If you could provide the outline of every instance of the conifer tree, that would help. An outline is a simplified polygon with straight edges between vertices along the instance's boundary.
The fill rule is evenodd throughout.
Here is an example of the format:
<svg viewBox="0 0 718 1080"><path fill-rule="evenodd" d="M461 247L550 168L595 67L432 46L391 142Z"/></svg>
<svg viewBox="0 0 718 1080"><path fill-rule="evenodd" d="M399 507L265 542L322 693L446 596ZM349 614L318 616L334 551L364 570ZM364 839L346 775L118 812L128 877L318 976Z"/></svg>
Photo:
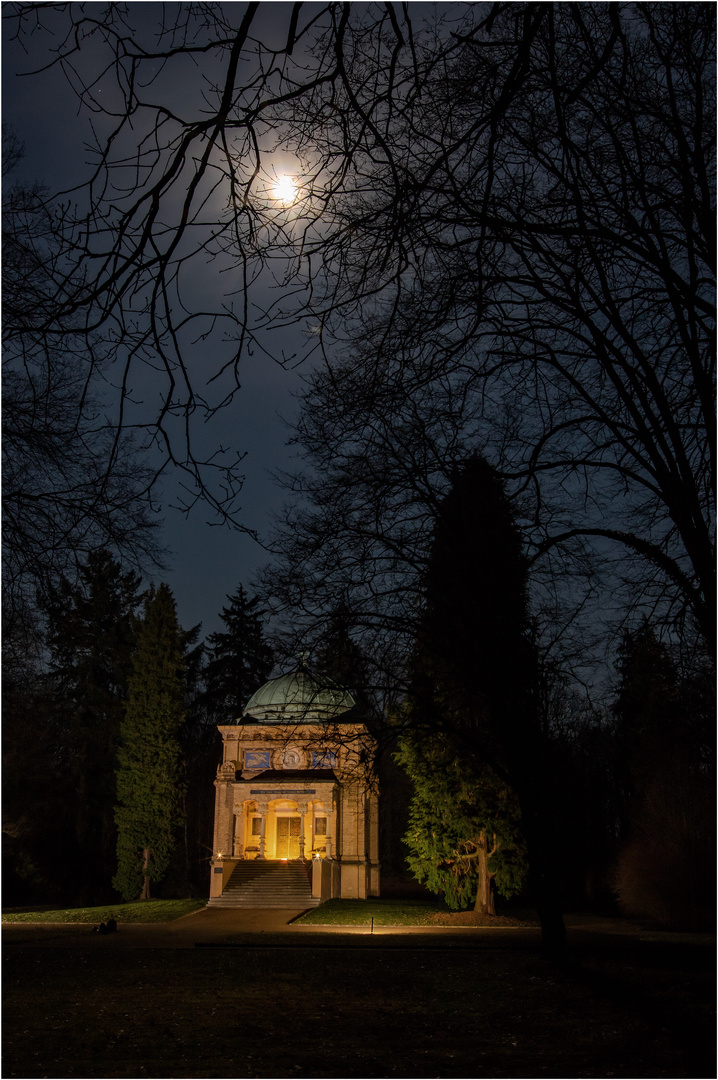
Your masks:
<svg viewBox="0 0 718 1080"><path fill-rule="evenodd" d="M117 750L137 629L140 579L134 572L126 572L106 549L91 553L79 568L76 582L62 578L57 586L45 593L42 602L47 621L47 635L54 702L51 714L53 749L61 780L65 834L63 863L69 878L62 887L76 904L86 904L110 899L116 844L114 797Z"/></svg>
<svg viewBox="0 0 718 1080"><path fill-rule="evenodd" d="M269 677L274 661L273 654L264 637L263 614L258 597L248 595L241 584L234 594L228 597L229 605L223 608L220 617L227 630L208 635L209 660L205 670L205 703L208 713L219 722L230 722L241 715L250 697Z"/></svg>
<svg viewBox="0 0 718 1080"><path fill-rule="evenodd" d="M129 684L127 705L121 729L121 743L118 755L116 820L118 832L117 860L118 867L113 884L125 899L150 898L150 882L160 882L167 871L181 824L181 769L179 736L184 720L184 698L185 688L183 649L184 635L178 624L174 599L168 586L162 583L147 599Z"/></svg>
<svg viewBox="0 0 718 1080"><path fill-rule="evenodd" d="M451 489L438 507L424 583L424 608L417 636L412 684L411 725L421 739L439 732L447 734L477 783L487 766L517 793L528 856L528 882L542 924L542 947L545 955L558 956L564 952L565 934L551 866L554 840L550 795L550 761L539 708L539 667L528 610L528 564L522 549L522 540L500 477L483 458L475 456L456 469Z"/></svg>
<svg viewBox="0 0 718 1080"><path fill-rule="evenodd" d="M179 737L182 779L181 786L182 808L183 860L175 859L171 885L189 897L197 891L203 892L206 886L206 853L211 844L214 803L213 782L221 755L221 745L216 728L208 716L204 700L204 667L206 652L204 644L199 641L201 623L182 633L184 668L184 720Z"/></svg>
<svg viewBox="0 0 718 1080"><path fill-rule="evenodd" d="M431 891L443 895L449 907L457 911L473 902L475 911L495 915L495 890L507 899L521 890L526 874L526 852L520 825L520 809L514 792L488 765L479 770L468 767L465 759L446 735L438 734L431 738L419 739L406 735L400 740L396 758L413 782L414 789L409 812L409 828L403 839L409 850L407 862L415 877Z"/></svg>

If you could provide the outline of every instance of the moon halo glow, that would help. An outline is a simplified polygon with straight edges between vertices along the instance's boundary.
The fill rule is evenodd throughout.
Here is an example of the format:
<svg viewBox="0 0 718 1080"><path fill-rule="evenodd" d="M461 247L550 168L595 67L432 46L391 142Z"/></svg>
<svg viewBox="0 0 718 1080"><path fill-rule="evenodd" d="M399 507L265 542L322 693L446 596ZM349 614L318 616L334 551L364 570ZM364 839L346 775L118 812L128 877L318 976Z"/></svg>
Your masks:
<svg viewBox="0 0 718 1080"><path fill-rule="evenodd" d="M294 178L289 175L285 174L277 177L276 181L273 185L270 190L272 197L286 207L291 206L297 198L298 192L298 186Z"/></svg>

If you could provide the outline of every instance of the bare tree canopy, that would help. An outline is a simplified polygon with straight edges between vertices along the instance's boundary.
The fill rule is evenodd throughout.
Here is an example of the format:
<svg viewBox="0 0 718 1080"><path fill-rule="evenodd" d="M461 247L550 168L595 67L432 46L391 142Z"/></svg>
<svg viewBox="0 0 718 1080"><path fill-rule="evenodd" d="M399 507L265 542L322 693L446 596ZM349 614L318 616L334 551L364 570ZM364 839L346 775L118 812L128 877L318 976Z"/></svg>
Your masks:
<svg viewBox="0 0 718 1080"><path fill-rule="evenodd" d="M314 356L301 437L316 473L303 483L315 504L296 524L291 579L314 608L341 580L370 617L416 578L433 507L454 462L477 450L489 457L512 487L537 566L549 579L581 571L587 554L622 562L613 580L617 603L640 602L668 621L696 620L706 638L714 635L713 471L714 295L714 8L707 4L514 4L440 6L412 26L411 5L297 4L282 9L282 26L260 5L6 5L11 34L65 72L94 128L94 158L87 186L63 204L64 263L54 271L55 302L43 328L52 336L80 318L118 374L117 424L141 425L187 476L188 499L203 493L230 516L240 481L236 460L197 456L191 426L233 399L248 350L271 350L271 332L295 325L297 347L282 363ZM216 357L209 371L195 360L208 340ZM297 191L274 192L275 179L291 174ZM220 468L220 489L207 487L210 468Z"/></svg>
<svg viewBox="0 0 718 1080"><path fill-rule="evenodd" d="M23 149L11 131L3 128L3 172L6 179L3 195L3 354L2 377L3 415L3 583L7 637L14 637L14 620L28 613L37 589L43 591L62 575L76 572L84 557L106 544L137 565L156 551L149 490L151 475L142 465L129 432L119 430L105 417L103 400L91 375L108 375L81 324L68 322L59 335L46 329L56 310L52 277L63 257L54 228L55 219L42 186L12 183L12 169Z"/></svg>
<svg viewBox="0 0 718 1080"><path fill-rule="evenodd" d="M384 135L385 162L376 136L374 161L346 204L345 233L362 239L334 247L334 331L348 344L310 379L299 436L313 469L296 486L312 500L312 513L299 511L282 539L293 551L283 591L298 602L304 584L309 606L342 586L349 606L373 618L382 611L412 615L405 588L415 588L438 493L446 489L451 464L480 448L511 483L550 614L557 585L567 586L579 607L595 587L597 562L605 565L603 603L618 611L636 603L676 628L688 617L711 642L715 632L713 507L714 287L714 11L704 5L589 5L516 5L495 11L495 18L455 35ZM347 108L343 144L355 145L362 122ZM370 276L380 294L371 306L364 301Z"/></svg>

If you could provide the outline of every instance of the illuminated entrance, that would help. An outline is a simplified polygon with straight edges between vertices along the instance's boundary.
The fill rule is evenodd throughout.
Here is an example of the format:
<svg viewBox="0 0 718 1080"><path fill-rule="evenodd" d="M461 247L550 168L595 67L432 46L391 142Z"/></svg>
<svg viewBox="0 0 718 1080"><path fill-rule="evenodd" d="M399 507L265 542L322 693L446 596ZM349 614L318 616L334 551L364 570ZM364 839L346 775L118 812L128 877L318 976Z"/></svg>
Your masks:
<svg viewBox="0 0 718 1080"><path fill-rule="evenodd" d="M300 836L300 816L278 816L276 822L276 851L275 858L280 859L297 859L301 856L299 844Z"/></svg>
<svg viewBox="0 0 718 1080"><path fill-rule="evenodd" d="M300 666L260 687L249 701L241 717L219 727L223 742L223 757L216 776L214 854L211 863L210 903L231 907L239 879L265 878L260 868L240 867L240 863L252 861L285 861L288 878L304 864L307 877L311 877L313 902L333 897L364 898L380 894L378 790L373 765L376 744L350 692ZM240 872L225 897L225 889L238 866ZM281 866L263 868L281 879ZM247 887L246 896L253 900L255 894Z"/></svg>

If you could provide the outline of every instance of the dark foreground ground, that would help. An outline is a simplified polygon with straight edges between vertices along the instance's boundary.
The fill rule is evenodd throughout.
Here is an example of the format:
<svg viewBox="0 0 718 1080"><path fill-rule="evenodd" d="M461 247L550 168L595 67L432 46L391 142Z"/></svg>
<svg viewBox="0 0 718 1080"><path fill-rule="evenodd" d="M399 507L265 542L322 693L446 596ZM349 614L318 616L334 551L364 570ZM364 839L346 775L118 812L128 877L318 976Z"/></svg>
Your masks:
<svg viewBox="0 0 718 1080"><path fill-rule="evenodd" d="M535 936L506 933L378 935L258 932L232 935L233 948L205 940L204 948L130 935L122 926L116 936L99 939L84 928L62 928L40 934L21 929L4 934L4 1077L103 1078L247 1078L453 1078L714 1077L714 953L710 945L677 937L643 941L638 937L573 932L569 967L558 971L538 960Z"/></svg>

